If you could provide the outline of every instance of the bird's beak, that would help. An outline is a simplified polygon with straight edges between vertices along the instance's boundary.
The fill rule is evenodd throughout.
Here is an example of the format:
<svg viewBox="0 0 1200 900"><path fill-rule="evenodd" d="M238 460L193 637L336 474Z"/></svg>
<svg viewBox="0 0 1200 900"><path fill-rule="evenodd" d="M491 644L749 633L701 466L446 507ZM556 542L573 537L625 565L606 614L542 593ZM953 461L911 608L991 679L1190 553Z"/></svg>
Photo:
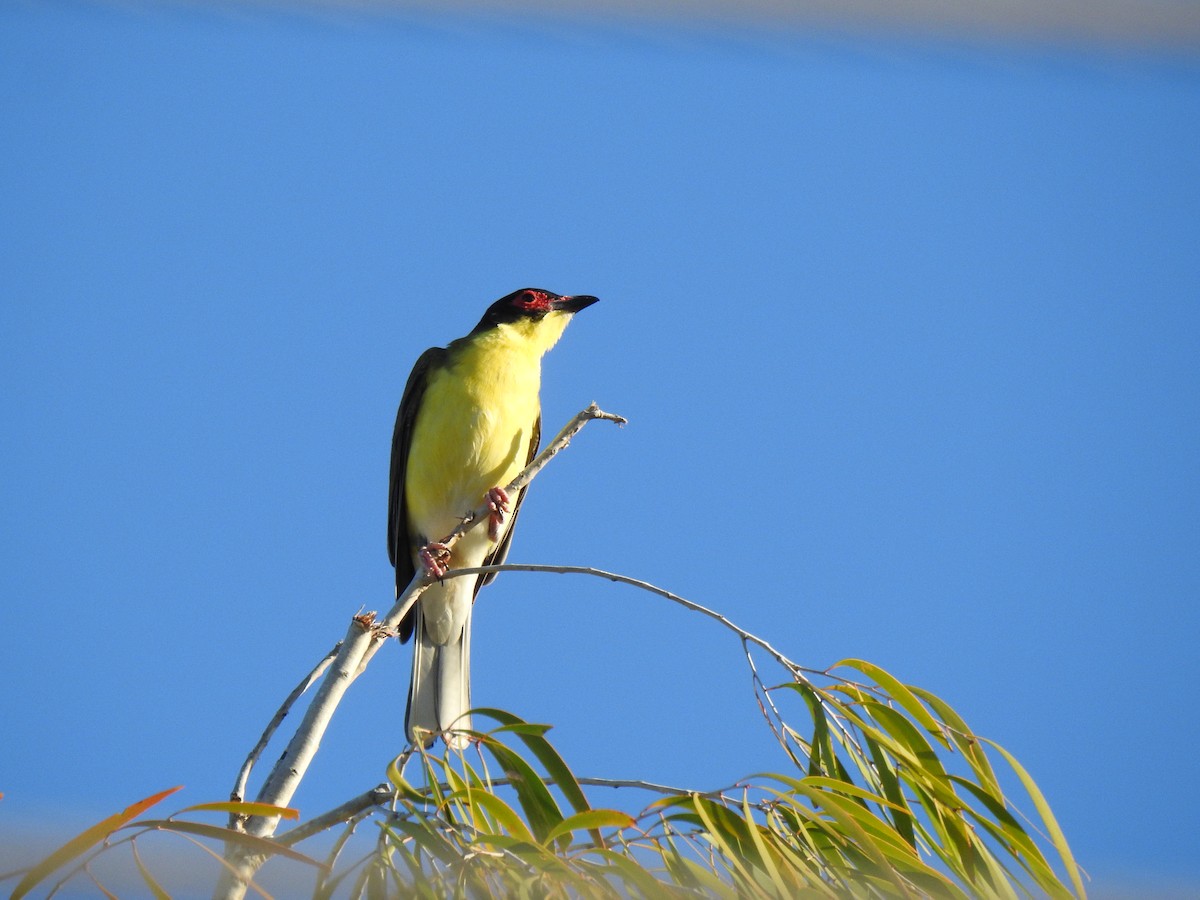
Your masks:
<svg viewBox="0 0 1200 900"><path fill-rule="evenodd" d="M599 298L588 295L578 295L576 296L562 296L553 301L551 305L553 309L573 314L597 302Z"/></svg>

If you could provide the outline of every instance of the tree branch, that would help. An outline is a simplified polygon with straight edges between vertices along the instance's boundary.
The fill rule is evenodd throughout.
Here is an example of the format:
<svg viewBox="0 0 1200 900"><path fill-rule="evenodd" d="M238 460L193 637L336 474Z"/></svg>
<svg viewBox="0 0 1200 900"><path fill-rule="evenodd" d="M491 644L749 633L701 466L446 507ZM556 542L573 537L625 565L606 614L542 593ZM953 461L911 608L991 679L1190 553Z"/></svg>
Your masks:
<svg viewBox="0 0 1200 900"><path fill-rule="evenodd" d="M699 796L709 798L721 797L727 792L743 787L742 783L736 783L727 787L703 792L638 780L618 779L610 779L591 777L579 777L576 782L581 785L600 787L607 787L615 789L627 788L657 793L667 796ZM544 779L546 783L552 785L556 783L553 779Z"/></svg>
<svg viewBox="0 0 1200 900"><path fill-rule="evenodd" d="M374 612L356 615L292 739L268 776L256 799L261 802L287 806L309 767L335 711L350 684L358 677L385 638L394 634L399 624L434 579L419 570L382 620L377 620ZM593 402L573 418L554 439L504 490L513 494L527 485L571 440L588 422L599 418L625 425L627 420L620 416L605 412ZM246 883L265 860L232 843L227 846L226 855L238 873L236 877L224 872L213 897L237 900L245 895ZM485 504L467 514L462 523L441 542L450 546L469 530L488 518L491 509ZM271 836L278 825L279 817L255 816L243 822L246 833L264 837Z"/></svg>
<svg viewBox="0 0 1200 900"><path fill-rule="evenodd" d="M806 675L816 675L869 690L868 686L823 670L802 666L785 656L765 640L742 628L720 613L645 581L592 567L505 563L498 565L454 569L445 573L445 578L510 571L543 572L557 574L583 574L633 586L665 598L716 621L739 637L750 661L753 675L758 678L746 646L752 644L762 649L789 672L796 681L811 684ZM858 742L837 711L821 700L832 722L844 739L852 744L861 752ZM764 697L770 689L763 686Z"/></svg>
<svg viewBox="0 0 1200 900"><path fill-rule="evenodd" d="M286 846L290 846L355 817L364 811L387 804L395 795L395 789L389 784L381 784L310 820L276 837L276 842Z"/></svg>
<svg viewBox="0 0 1200 900"><path fill-rule="evenodd" d="M291 692L264 730L258 742L250 752L240 771L230 796L231 801L238 802L244 800L246 787L251 770L279 726L290 711L296 700L306 692L335 659L341 646L339 641L317 665ZM247 816L237 814L231 814L229 827L240 830Z"/></svg>

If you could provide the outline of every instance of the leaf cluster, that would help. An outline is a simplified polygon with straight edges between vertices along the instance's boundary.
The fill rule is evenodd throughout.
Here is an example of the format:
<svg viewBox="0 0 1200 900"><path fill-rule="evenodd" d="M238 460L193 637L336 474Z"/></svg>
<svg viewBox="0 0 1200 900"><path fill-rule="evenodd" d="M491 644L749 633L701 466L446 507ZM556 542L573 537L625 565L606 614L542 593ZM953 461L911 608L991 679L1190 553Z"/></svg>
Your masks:
<svg viewBox="0 0 1200 900"><path fill-rule="evenodd" d="M201 804L162 820L137 817L175 791L158 793L93 826L32 867L9 876L21 876L11 896L18 899L58 875L51 893L75 877L89 878L108 897L90 865L97 856L127 844L146 890L154 897L171 896L137 851L137 839L150 832L167 832L190 841L227 866L212 843L228 842L254 854L308 864L317 873L313 897L709 897L1085 897L1079 868L1048 805L1028 773L1003 748L974 734L946 702L862 660L848 659L820 674L788 665L790 680L768 689L755 677L760 709L789 761L784 771L752 775L730 788L708 792L577 777L546 738L549 728L491 708L474 712L496 723L492 730L476 732L466 752L410 749L387 768L390 789L347 817L323 862L292 848L286 832L275 841L180 816L212 812L296 818L295 810L244 803ZM592 806L585 788L594 785L626 787L643 797L633 812ZM1020 785L1034 805L1027 822L1002 788L1002 781ZM798 699L808 721L802 733L780 711L786 698ZM373 826L374 841L351 840ZM259 883L249 887L267 897Z"/></svg>
<svg viewBox="0 0 1200 900"><path fill-rule="evenodd" d="M319 897L338 885L349 885L348 896L587 897L751 896L976 897L1085 896L1079 870L1045 800L1030 777L1006 751L975 735L945 702L859 659L838 664L871 678L867 684L830 674L821 685L806 675L771 690L798 694L811 712L811 732L805 737L784 721L764 690L764 706L793 766L791 771L755 775L728 789L707 793L645 785L664 794L635 814L591 807L583 788L602 781L576 778L546 739L547 726L529 724L499 710L477 710L498 723L492 731L475 733L474 749L466 754L417 752L423 786L415 787L403 774L407 758L396 760L388 771L396 793L390 812L379 820L377 846L324 885ZM1033 801L1040 828L1024 823L1002 788L987 748L999 754ZM1051 851L1066 878L1058 875L1046 851Z"/></svg>

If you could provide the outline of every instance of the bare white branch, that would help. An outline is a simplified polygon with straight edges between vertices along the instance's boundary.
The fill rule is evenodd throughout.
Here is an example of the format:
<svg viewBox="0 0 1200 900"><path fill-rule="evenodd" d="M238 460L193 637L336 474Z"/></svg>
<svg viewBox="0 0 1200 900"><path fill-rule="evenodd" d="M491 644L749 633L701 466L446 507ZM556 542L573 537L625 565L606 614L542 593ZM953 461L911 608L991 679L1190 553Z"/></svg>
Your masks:
<svg viewBox="0 0 1200 900"><path fill-rule="evenodd" d="M341 646L339 641L314 668L291 692L264 730L258 742L250 752L241 769L230 796L232 802L244 801L247 782L252 769L277 729L289 712L297 699L305 693L336 657ZM238 814L230 814L230 827L240 830L246 817Z"/></svg>

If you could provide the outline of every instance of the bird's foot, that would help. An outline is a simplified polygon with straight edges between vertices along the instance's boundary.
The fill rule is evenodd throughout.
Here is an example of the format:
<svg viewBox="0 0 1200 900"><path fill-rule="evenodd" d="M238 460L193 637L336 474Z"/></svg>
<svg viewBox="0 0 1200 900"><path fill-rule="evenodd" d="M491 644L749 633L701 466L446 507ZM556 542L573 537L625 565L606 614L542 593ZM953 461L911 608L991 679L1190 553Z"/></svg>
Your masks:
<svg viewBox="0 0 1200 900"><path fill-rule="evenodd" d="M507 493L502 487L494 487L488 491L486 498L489 509L489 537L494 543L500 539L500 531L510 507L510 501Z"/></svg>
<svg viewBox="0 0 1200 900"><path fill-rule="evenodd" d="M419 549L419 559L427 574L440 580L449 569L450 555L449 549L445 544L438 542L430 542Z"/></svg>

